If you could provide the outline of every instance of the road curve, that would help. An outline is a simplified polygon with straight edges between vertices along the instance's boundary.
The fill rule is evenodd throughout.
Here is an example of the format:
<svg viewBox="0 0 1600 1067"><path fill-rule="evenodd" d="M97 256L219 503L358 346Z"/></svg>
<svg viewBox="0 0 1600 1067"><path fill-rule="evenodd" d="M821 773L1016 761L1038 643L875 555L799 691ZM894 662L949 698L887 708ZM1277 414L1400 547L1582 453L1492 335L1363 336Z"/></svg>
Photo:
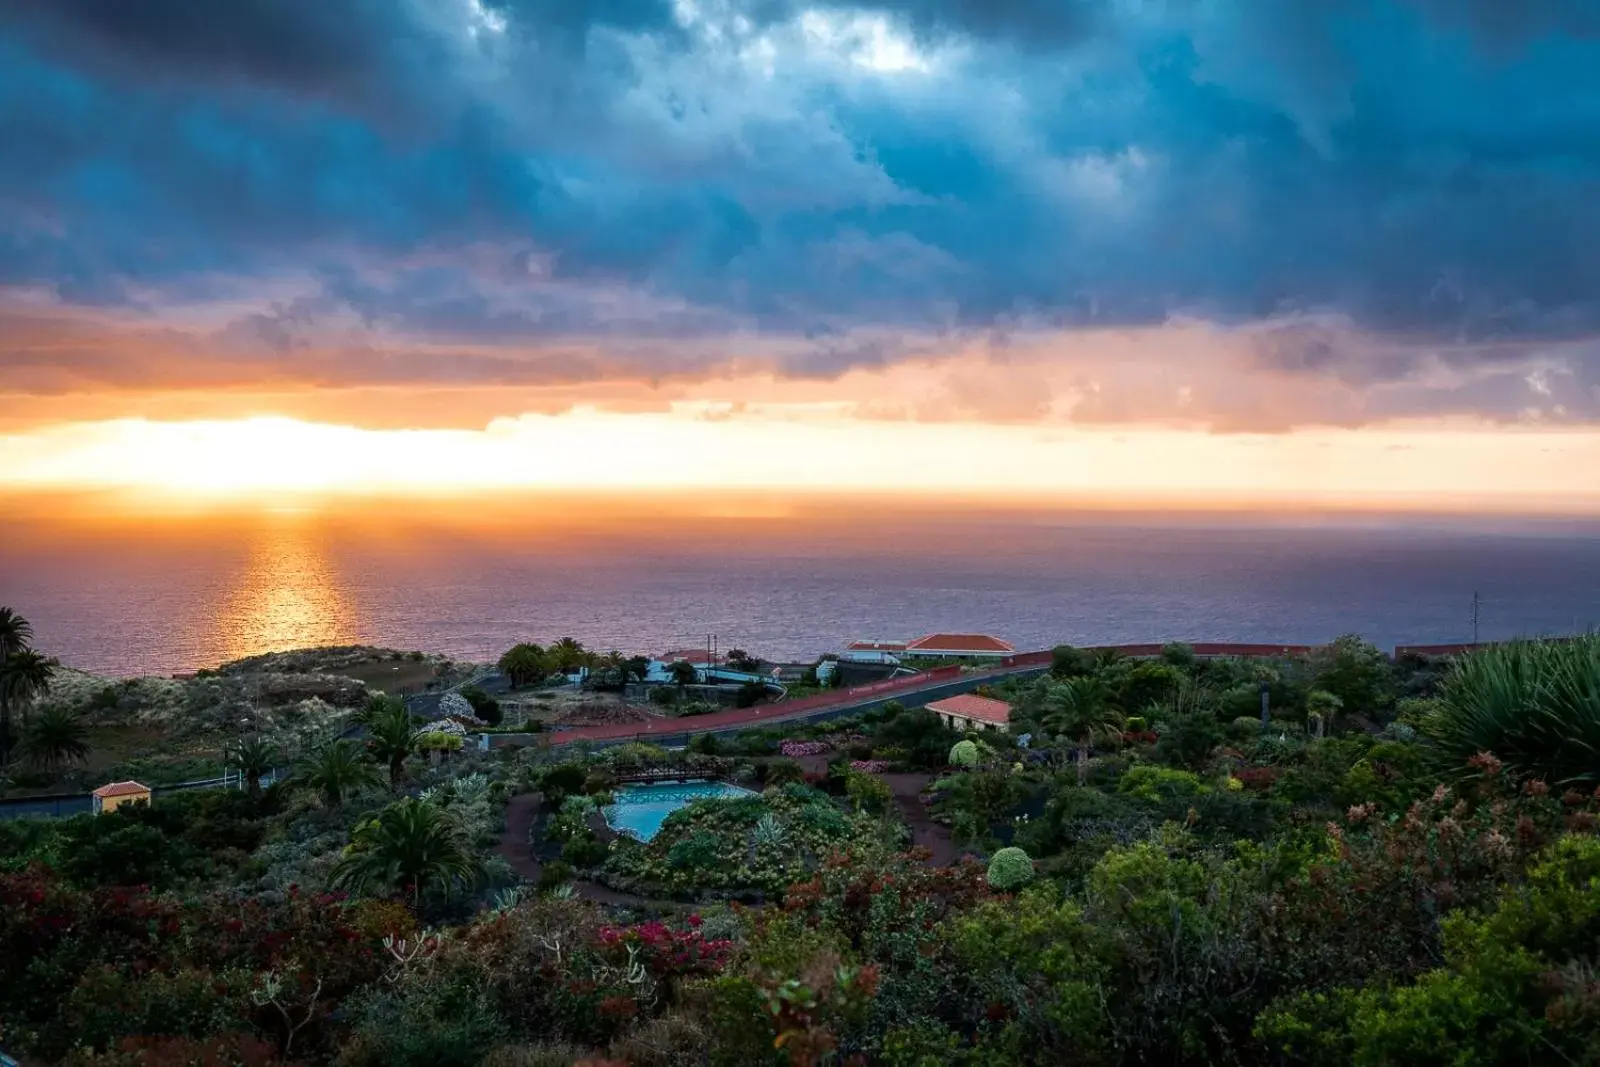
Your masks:
<svg viewBox="0 0 1600 1067"><path fill-rule="evenodd" d="M844 696L839 703L820 707L814 706L786 714L784 703L675 719L665 719L645 724L629 723L580 728L543 734L491 734L494 746L561 745L582 742L609 744L637 740L661 743L698 734L735 732L775 724L827 720L861 713L894 701L916 708L939 699L973 690L982 685L1044 673L1048 667L1029 665L975 673L952 680L933 682L856 697Z"/></svg>

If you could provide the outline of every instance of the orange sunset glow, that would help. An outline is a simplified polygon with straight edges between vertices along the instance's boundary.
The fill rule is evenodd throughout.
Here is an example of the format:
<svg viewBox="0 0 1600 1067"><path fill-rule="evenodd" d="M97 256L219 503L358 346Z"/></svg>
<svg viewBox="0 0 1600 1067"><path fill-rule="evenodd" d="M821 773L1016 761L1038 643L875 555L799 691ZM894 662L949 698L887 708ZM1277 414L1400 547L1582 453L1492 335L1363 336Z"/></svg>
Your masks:
<svg viewBox="0 0 1600 1067"><path fill-rule="evenodd" d="M497 420L483 430L367 429L275 417L174 422L123 420L55 426L0 437L0 482L15 488L121 488L200 496L248 496L281 491L355 494L521 489L657 490L684 487L810 491L858 490L1015 496L1190 502L1207 493L1234 503L1341 500L1417 506L1522 501L1583 507L1600 503L1592 472L1600 467L1600 442L1585 434L1525 430L1403 429L1228 435L1129 428L1080 429L956 422L934 424L866 421L811 412L771 412L716 416L690 409L658 414L573 413Z"/></svg>

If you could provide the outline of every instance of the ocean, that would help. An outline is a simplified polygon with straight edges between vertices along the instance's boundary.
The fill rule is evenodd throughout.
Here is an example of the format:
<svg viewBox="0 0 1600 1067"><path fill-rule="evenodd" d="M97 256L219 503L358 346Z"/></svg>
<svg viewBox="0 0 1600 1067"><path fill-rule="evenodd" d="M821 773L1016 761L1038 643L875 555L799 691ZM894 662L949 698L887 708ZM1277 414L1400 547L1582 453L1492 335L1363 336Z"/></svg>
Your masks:
<svg viewBox="0 0 1600 1067"><path fill-rule="evenodd" d="M34 622L37 646L72 666L116 676L172 672L294 646L359 642L489 661L514 642L574 636L590 647L648 653L715 643L772 658L812 657L856 638L904 639L935 631L993 633L1024 651L1059 644L1192 640L1311 643L1358 631L1381 645L1471 640L1475 593L1482 639L1584 631L1600 623L1600 521L1462 516L1171 514L842 500L788 503L772 498L723 501L680 498L618 504L566 498L405 501L219 509L97 511L93 505L10 504L0 545L0 600Z"/></svg>

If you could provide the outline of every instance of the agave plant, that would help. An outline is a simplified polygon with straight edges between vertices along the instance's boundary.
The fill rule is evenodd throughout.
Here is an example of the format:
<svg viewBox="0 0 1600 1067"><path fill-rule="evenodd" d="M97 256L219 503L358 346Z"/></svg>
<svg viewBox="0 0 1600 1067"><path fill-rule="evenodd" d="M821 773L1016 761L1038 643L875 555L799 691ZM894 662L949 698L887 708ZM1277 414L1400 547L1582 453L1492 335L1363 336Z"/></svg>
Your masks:
<svg viewBox="0 0 1600 1067"><path fill-rule="evenodd" d="M773 847L781 846L787 835L786 829L770 812L761 816L754 826L754 839L757 845Z"/></svg>
<svg viewBox="0 0 1600 1067"><path fill-rule="evenodd" d="M525 888L519 885L500 889L493 898L492 912L501 913L514 909L528 897Z"/></svg>
<svg viewBox="0 0 1600 1067"><path fill-rule="evenodd" d="M1493 754L1511 776L1543 779L1558 785L1600 782L1600 634L1563 642L1519 642L1480 651L1457 659L1442 686L1437 710L1419 725L1451 770L1465 774L1469 760L1481 751Z"/></svg>
<svg viewBox="0 0 1600 1067"><path fill-rule="evenodd" d="M472 804L487 799L490 786L490 779L480 771L455 779L451 786L456 801L463 804Z"/></svg>

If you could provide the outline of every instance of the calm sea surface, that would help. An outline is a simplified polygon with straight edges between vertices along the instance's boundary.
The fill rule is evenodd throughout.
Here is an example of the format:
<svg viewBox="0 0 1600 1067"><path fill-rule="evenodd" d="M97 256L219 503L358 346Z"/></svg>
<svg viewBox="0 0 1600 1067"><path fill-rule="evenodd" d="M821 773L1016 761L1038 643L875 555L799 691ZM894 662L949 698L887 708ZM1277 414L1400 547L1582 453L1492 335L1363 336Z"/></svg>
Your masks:
<svg viewBox="0 0 1600 1067"><path fill-rule="evenodd" d="M1600 625L1600 524L1571 521L1349 518L1280 520L1249 516L1177 517L830 506L626 512L595 518L575 503L537 501L484 509L461 503L400 504L355 512L304 510L131 519L24 509L0 521L0 599L34 621L38 645L73 666L116 675L168 672L266 651L314 644L360 642L488 660L517 640L575 636L593 648L648 652L702 644L713 632L721 645L777 657L812 655L858 637L903 638L938 630L993 633L1026 650L1055 644L1188 639L1310 643L1358 630L1381 644L1470 640L1473 592L1480 593L1483 638L1578 631Z"/></svg>

